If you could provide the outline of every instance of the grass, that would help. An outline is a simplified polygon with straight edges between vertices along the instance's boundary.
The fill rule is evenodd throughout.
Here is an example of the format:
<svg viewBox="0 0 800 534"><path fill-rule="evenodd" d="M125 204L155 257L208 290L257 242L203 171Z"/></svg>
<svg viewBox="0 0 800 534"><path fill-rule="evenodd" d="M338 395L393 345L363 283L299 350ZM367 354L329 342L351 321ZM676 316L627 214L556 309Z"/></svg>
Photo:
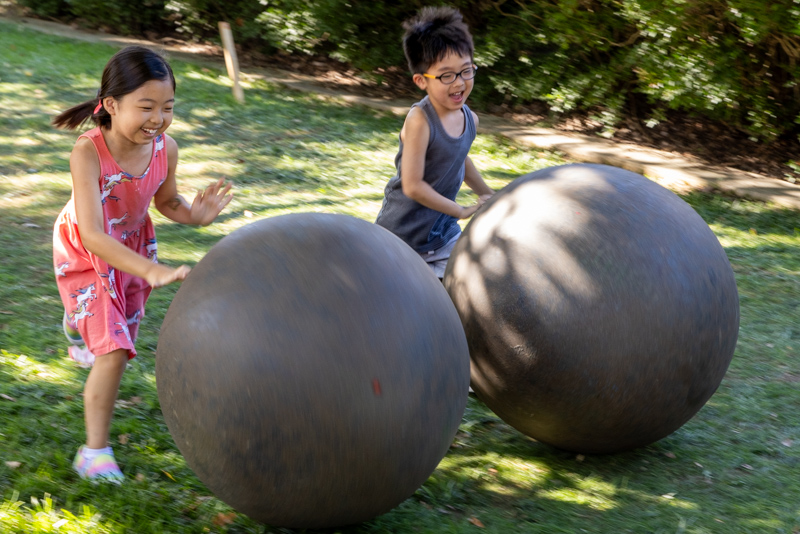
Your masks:
<svg viewBox="0 0 800 534"><path fill-rule="evenodd" d="M698 415L669 437L636 451L610 456L578 456L537 443L508 427L476 400L471 398L453 448L418 492L389 513L363 524L333 531L352 534L392 532L597 533L735 533L800 532L800 363L800 277L800 214L760 203L698 193L684 196L716 232L734 267L741 299L741 331L734 360L720 388ZM46 36L0 21L0 306L0 532L49 533L257 533L289 531L256 524L215 498L186 466L163 422L155 387L154 358L159 326L177 287L161 288L152 294L138 344L139 354L124 376L112 430L112 443L129 481L121 488L95 487L76 478L69 464L83 436L81 391L87 372L70 364L60 327L62 310L52 273L51 227L71 191L67 159L76 135L49 127L52 115L93 95L112 48ZM181 147L179 185L186 194L222 175L236 181L236 198L218 222L204 229L182 227L156 215L160 258L171 265L196 263L219 238L257 219L293 212L336 212L374 220L389 176L402 119L315 95L294 93L264 81L248 83L246 107L235 105L222 68L173 61L178 83L176 119L170 131ZM475 162L495 189L523 173L565 162L559 155L518 147L501 139L481 135L473 148Z"/></svg>

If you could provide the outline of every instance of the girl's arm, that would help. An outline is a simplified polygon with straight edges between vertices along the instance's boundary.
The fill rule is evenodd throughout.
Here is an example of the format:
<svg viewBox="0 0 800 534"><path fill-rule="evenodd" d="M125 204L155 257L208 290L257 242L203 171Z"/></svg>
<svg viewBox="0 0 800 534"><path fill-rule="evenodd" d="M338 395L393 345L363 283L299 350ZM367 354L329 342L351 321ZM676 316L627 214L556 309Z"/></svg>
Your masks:
<svg viewBox="0 0 800 534"><path fill-rule="evenodd" d="M103 217L101 194L98 185L98 178L100 174L100 164L95 148L89 139L83 138L78 140L72 152L70 160L75 208L80 238L85 249L103 260L114 268L145 279L151 286L158 287L185 278L189 271L187 265L175 269L156 263L130 249L106 233Z"/></svg>
<svg viewBox="0 0 800 534"><path fill-rule="evenodd" d="M422 110L417 107L413 107L407 117L401 132L401 138L403 142L403 152L401 160L401 179L402 191L406 196L427 207L436 211L461 219L468 217L478 209L479 204L467 207L463 207L438 193L431 185L424 181L425 156L430 135L430 128Z"/></svg>
<svg viewBox="0 0 800 534"><path fill-rule="evenodd" d="M210 185L204 190L198 191L191 205L177 192L175 173L177 167L178 153L177 143L170 137L165 136L168 159L168 175L154 196L154 203L157 210L168 218L178 223L205 226L211 224L218 215L231 200L233 195L228 193L231 188L231 183L225 184L224 178Z"/></svg>

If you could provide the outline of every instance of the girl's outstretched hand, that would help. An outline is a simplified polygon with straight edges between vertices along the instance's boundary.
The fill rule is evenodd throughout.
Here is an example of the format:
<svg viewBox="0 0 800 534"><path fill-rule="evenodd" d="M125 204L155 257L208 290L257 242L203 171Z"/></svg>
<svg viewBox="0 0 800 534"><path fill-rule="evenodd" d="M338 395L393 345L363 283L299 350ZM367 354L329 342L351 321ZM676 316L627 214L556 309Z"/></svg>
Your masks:
<svg viewBox="0 0 800 534"><path fill-rule="evenodd" d="M162 287L171 283L184 280L191 270L189 266L183 265L175 269L161 264L153 264L146 277L146 281L154 288Z"/></svg>
<svg viewBox="0 0 800 534"><path fill-rule="evenodd" d="M231 182L225 183L224 177L211 184L204 190L199 191L192 203L190 211L191 223L202 226L209 225L227 205L231 200L234 194L228 194L232 186Z"/></svg>

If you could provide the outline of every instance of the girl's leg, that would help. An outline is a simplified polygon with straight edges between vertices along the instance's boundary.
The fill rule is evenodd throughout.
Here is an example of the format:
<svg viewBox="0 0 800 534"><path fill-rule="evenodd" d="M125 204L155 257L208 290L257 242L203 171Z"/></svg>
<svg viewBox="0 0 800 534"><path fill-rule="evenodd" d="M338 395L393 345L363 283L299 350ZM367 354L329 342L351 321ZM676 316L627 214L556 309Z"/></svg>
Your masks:
<svg viewBox="0 0 800 534"><path fill-rule="evenodd" d="M84 388L84 407L87 438L86 445L80 448L73 464L80 477L96 481L103 481L120 484L124 477L115 461L112 449L108 446L110 425L121 379L128 360L128 350L120 349L96 358Z"/></svg>
<svg viewBox="0 0 800 534"><path fill-rule="evenodd" d="M87 379L84 390L84 406L87 437L86 446L92 449L101 449L108 445L110 425L122 375L128 362L128 351L124 349L119 349L105 355L97 357Z"/></svg>

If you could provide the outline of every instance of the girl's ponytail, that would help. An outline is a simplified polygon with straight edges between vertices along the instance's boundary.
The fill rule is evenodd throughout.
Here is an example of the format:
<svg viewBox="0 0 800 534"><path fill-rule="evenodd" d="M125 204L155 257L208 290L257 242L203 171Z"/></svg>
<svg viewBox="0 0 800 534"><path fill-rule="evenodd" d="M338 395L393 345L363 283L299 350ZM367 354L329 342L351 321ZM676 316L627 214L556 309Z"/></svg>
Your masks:
<svg viewBox="0 0 800 534"><path fill-rule="evenodd" d="M73 107L56 116L52 122L56 127L73 130L90 120L102 128L111 128L112 117L100 103L104 97L112 97L118 100L151 80L169 80L175 90L175 79L171 68L165 59L157 53L145 47L134 45L125 48L116 53L108 62L103 72L100 88L96 98Z"/></svg>
<svg viewBox="0 0 800 534"><path fill-rule="evenodd" d="M76 129L86 122L90 120L94 122L98 125L105 125L105 121L110 123L110 117L104 108L98 105L102 99L98 98L77 105L70 108L56 116L52 121L53 125L57 127L72 130ZM99 107L98 113L93 112Z"/></svg>

